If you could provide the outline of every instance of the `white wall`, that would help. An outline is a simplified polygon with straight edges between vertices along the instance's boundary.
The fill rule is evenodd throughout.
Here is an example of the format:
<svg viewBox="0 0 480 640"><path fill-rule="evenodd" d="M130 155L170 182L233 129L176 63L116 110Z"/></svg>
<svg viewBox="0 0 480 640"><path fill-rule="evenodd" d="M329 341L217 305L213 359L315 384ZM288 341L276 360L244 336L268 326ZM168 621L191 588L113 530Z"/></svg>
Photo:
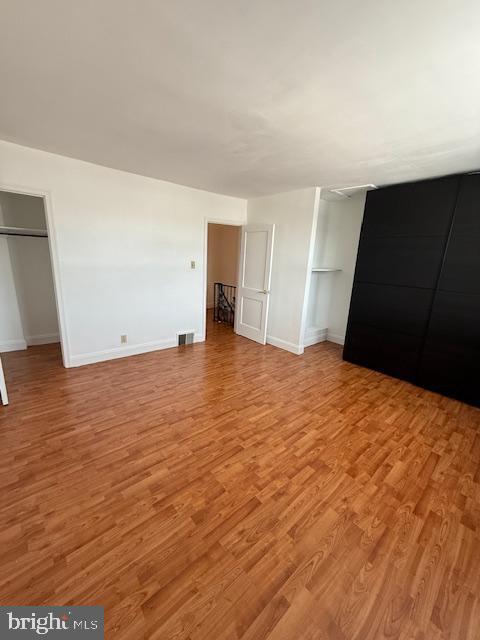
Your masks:
<svg viewBox="0 0 480 640"><path fill-rule="evenodd" d="M275 223L275 231L270 302L267 335L267 342L296 353L303 353L303 333L306 310L306 290L309 282L313 245L313 236L316 226L318 189L314 187L306 189L248 200L248 223Z"/></svg>
<svg viewBox="0 0 480 640"><path fill-rule="evenodd" d="M218 220L246 221L246 200L215 194L119 171L13 144L0 140L0 188L30 192L47 192L47 215L56 268L55 276L63 311L61 318L65 365L72 366L175 345L177 332L194 331L196 340L204 339L204 285L203 272L206 216ZM120 346L120 334L128 334L128 345ZM197 269L190 270L190 260L196 260Z"/></svg>
<svg viewBox="0 0 480 640"><path fill-rule="evenodd" d="M178 332L194 331L196 341L204 339L204 271L206 218L243 224L247 221L247 201L215 194L119 171L0 141L0 189L47 194L48 222L55 263L55 285L59 288L65 365L72 366L176 345ZM248 223L274 223L276 227L267 342L296 353L303 353L306 323L325 324L325 309L328 305L328 339L340 342L344 339L365 196L334 202L319 202L319 188L306 189L248 200ZM15 342L24 339L17 331L19 310L15 319L15 292L3 278L0 284L0 326L6 326L5 339ZM311 266L321 260L323 266L337 266L342 272L322 277L331 279L331 287L320 283L319 276L311 276ZM0 268L8 274L8 262L0 252ZM120 334L128 334L128 345L120 346ZM197 269L190 270L190 260L196 260ZM306 293L322 290L310 296L308 306ZM314 242L318 219L318 238ZM11 307L13 316L5 313Z"/></svg>
<svg viewBox="0 0 480 640"><path fill-rule="evenodd" d="M207 290L207 307L211 309L214 305L214 282L220 282L230 285L237 286L238 278L239 245L240 241L240 227L232 225L209 224L208 227Z"/></svg>
<svg viewBox="0 0 480 640"><path fill-rule="evenodd" d="M8 237L7 241L11 264L11 270L18 303L18 309L21 321L21 325L18 331L22 332L27 344L42 344L59 341L59 334L48 239L44 238L16 237ZM3 222L8 226L15 226L35 228L46 228L43 198L0 192L0 205L3 216ZM2 335L0 330L0 342L2 342Z"/></svg>

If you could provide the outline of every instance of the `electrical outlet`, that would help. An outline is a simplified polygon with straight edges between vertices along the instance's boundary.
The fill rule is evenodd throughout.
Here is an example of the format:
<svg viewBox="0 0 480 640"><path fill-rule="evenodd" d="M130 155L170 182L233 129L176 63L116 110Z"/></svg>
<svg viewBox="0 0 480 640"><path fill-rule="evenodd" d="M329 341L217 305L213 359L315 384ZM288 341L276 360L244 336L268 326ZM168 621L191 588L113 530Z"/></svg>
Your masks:
<svg viewBox="0 0 480 640"><path fill-rule="evenodd" d="M125 334L121 335L121 344L127 344L127 336L128 335Z"/></svg>
<svg viewBox="0 0 480 640"><path fill-rule="evenodd" d="M191 262L191 268L193 271L196 267L196 263L193 259Z"/></svg>

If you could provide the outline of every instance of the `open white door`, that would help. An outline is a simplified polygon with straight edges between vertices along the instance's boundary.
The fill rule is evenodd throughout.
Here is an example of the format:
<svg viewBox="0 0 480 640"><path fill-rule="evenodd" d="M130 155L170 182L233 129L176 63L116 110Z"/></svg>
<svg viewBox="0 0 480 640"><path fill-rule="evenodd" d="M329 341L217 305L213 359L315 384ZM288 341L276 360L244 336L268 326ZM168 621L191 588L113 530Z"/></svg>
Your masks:
<svg viewBox="0 0 480 640"><path fill-rule="evenodd" d="M242 229L239 276L235 320L235 332L245 337L263 344L266 343L267 324L274 235L274 225L270 224L244 225Z"/></svg>
<svg viewBox="0 0 480 640"><path fill-rule="evenodd" d="M8 403L8 397L6 385L4 376L3 371L1 359L0 360L0 400L3 405L7 405Z"/></svg>

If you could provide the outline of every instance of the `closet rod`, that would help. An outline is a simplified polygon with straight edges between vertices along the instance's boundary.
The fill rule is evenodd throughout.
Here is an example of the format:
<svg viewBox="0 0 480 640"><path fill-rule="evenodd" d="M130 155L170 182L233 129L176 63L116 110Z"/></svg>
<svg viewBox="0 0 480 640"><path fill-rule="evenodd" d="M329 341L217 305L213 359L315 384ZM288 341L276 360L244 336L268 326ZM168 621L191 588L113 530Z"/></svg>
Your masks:
<svg viewBox="0 0 480 640"><path fill-rule="evenodd" d="M12 227L0 226L0 235L14 236L29 237L48 237L47 231L43 229L38 229L20 228Z"/></svg>

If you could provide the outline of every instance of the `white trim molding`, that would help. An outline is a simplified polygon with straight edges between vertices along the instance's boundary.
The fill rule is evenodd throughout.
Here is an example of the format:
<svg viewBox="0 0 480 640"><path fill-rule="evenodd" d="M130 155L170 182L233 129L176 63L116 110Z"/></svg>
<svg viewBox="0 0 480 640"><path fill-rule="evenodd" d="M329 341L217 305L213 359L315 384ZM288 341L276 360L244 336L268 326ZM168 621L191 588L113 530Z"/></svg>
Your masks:
<svg viewBox="0 0 480 640"><path fill-rule="evenodd" d="M75 367L102 362L110 360L132 356L170 348L178 347L178 337L169 339L155 341L133 345L127 345L110 349L70 356L69 367ZM204 338L199 334L195 333L194 338L194 343L202 342Z"/></svg>
<svg viewBox="0 0 480 640"><path fill-rule="evenodd" d="M327 335L326 339L327 341L341 345L344 345L345 341L345 335L336 334L332 333L329 331L327 331Z"/></svg>
<svg viewBox="0 0 480 640"><path fill-rule="evenodd" d="M12 340L8 341L0 342L0 353L5 352L15 351L22 350L27 350L27 341L19 339L21 340Z"/></svg>
<svg viewBox="0 0 480 640"><path fill-rule="evenodd" d="M305 338L308 331L307 322L309 298L311 289L312 271L315 253L315 243L320 209L321 187L315 187L315 191L312 216L312 224L310 232L310 237L304 289L304 293L300 329L300 334L299 338L303 345L301 348L301 353L303 353L303 346L309 346Z"/></svg>
<svg viewBox="0 0 480 640"><path fill-rule="evenodd" d="M299 355L303 354L304 350L303 346L298 344L293 343L277 338L273 336L267 335L266 340L267 344L271 345L278 348L288 351L294 354Z"/></svg>
<svg viewBox="0 0 480 640"><path fill-rule="evenodd" d="M318 343L326 341L327 339L328 330L326 328L314 327L309 327L306 331L304 341L304 346L306 347L311 346Z"/></svg>
<svg viewBox="0 0 480 640"><path fill-rule="evenodd" d="M31 336L25 336L25 339L28 346L38 345L42 345L56 343L60 343L60 338L59 333L53 333L49 334L43 334Z"/></svg>

